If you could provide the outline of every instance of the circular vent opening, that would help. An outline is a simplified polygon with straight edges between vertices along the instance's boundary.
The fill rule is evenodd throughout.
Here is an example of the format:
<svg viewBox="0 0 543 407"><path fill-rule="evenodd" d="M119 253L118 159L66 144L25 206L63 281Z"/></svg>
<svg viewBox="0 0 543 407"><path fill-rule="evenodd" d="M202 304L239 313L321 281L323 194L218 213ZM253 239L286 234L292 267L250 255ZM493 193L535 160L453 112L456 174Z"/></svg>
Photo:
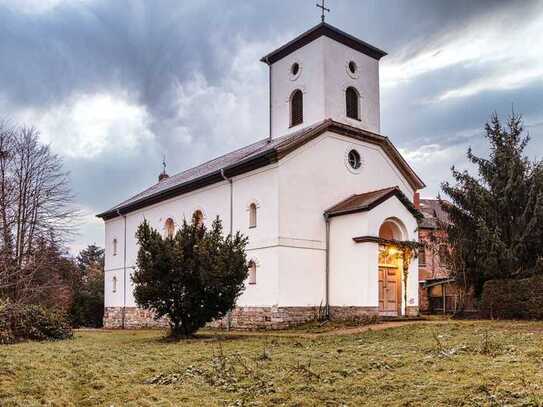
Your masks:
<svg viewBox="0 0 543 407"><path fill-rule="evenodd" d="M348 154L348 162L351 168L355 170L358 170L361 166L361 157L357 150L352 149Z"/></svg>

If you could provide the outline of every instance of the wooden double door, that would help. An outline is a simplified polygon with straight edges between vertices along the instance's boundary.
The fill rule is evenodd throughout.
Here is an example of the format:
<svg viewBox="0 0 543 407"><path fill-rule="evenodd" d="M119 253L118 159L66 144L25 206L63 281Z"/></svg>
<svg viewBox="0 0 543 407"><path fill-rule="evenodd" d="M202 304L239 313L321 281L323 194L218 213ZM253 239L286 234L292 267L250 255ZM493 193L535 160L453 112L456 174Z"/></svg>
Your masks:
<svg viewBox="0 0 543 407"><path fill-rule="evenodd" d="M400 272L399 267L395 266L387 266L379 265L379 314L385 316L397 316L401 315L401 295Z"/></svg>

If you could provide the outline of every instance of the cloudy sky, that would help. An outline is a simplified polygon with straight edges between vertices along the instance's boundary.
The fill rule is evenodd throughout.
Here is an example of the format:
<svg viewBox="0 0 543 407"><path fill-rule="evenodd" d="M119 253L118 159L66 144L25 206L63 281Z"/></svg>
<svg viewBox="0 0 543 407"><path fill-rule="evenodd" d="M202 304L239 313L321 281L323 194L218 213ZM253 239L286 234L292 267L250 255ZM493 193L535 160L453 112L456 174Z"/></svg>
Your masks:
<svg viewBox="0 0 543 407"><path fill-rule="evenodd" d="M63 158L80 205L86 214L81 231L70 250L76 251L90 243L103 244L103 224L93 216L154 183L161 169L162 153L166 153L170 175L267 135L267 69L259 58L320 21L314 0L37 0L0 0L0 116L16 123L35 125L41 132L41 137ZM436 196L440 182L449 177L451 165L466 166L465 151L470 144L480 155L487 152L481 129L493 110L504 116L513 108L522 113L532 140L527 152L533 159L543 156L543 1L450 0L330 0L328 22L388 52L388 56L381 60L382 133L389 136L428 185L422 196Z"/></svg>

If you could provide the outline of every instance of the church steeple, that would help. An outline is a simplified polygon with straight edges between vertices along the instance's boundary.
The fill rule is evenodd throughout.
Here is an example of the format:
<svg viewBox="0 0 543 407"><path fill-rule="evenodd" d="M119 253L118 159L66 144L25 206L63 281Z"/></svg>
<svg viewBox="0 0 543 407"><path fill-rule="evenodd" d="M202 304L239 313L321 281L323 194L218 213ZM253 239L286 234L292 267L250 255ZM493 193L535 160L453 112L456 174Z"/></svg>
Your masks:
<svg viewBox="0 0 543 407"><path fill-rule="evenodd" d="M327 119L331 119L378 133L380 129L379 84L379 60L387 54L385 52L323 21L296 38L260 59L270 66L271 119L270 123L271 137L277 137ZM323 7L322 12L329 11L322 2L319 8Z"/></svg>

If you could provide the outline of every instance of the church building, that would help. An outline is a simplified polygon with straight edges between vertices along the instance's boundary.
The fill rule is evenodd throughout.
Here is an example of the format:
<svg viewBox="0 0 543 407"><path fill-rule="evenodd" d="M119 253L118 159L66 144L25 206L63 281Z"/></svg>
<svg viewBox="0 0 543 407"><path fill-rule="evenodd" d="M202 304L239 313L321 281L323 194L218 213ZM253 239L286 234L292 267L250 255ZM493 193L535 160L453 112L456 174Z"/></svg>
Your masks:
<svg viewBox="0 0 543 407"><path fill-rule="evenodd" d="M283 327L313 319L325 313L332 318L351 318L367 315L401 316L418 314L418 262L415 256L407 262L397 255L399 243L418 241L417 219L420 215L413 203L415 195L425 185L388 138L380 133L379 61L387 53L323 22L260 59L269 67L270 105L269 134L249 145L172 176L162 174L155 185L98 215L105 223L105 328L152 326L166 321L154 321L148 312L138 309L133 297L131 275L135 269L138 249L135 232L144 219L165 235L173 234L181 221L195 216L206 225L219 216L227 232L240 231L250 239L247 249L249 273L245 288L227 322L234 328Z"/></svg>

